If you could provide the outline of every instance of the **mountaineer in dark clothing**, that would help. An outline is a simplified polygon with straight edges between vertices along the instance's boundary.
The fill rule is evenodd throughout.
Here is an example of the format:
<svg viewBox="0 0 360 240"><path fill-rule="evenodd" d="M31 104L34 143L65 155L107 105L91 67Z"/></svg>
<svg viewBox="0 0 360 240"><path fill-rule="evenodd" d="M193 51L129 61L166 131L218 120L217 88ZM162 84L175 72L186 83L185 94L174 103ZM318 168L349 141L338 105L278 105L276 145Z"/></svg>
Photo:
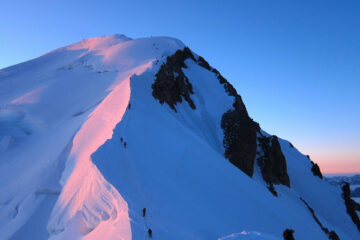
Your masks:
<svg viewBox="0 0 360 240"><path fill-rule="evenodd" d="M143 213L142 216L145 217L146 213L146 208L143 208L142 213Z"/></svg>
<svg viewBox="0 0 360 240"><path fill-rule="evenodd" d="M294 236L293 235L295 231L291 229L287 229L283 232L283 236L284 240L295 240Z"/></svg>
<svg viewBox="0 0 360 240"><path fill-rule="evenodd" d="M150 229L148 229L148 232L149 238L152 238L152 230Z"/></svg>
<svg viewBox="0 0 360 240"><path fill-rule="evenodd" d="M126 148L127 143L125 141L124 144L124 148Z"/></svg>

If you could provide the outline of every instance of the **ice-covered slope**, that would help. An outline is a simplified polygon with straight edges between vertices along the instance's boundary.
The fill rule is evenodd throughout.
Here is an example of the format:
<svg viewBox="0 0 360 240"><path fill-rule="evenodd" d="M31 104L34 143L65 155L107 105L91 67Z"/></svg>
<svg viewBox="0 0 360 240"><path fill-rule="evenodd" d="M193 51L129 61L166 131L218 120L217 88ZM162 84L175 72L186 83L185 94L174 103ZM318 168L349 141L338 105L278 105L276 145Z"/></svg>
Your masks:
<svg viewBox="0 0 360 240"><path fill-rule="evenodd" d="M154 239L281 239L285 229L295 229L295 239L329 239L334 232L342 239L360 239L360 233L348 213L341 190L322 180L310 160L299 152L287 141L273 137L260 129L248 116L241 99L229 83L202 58L193 53L178 40L165 37L158 37L132 40L122 35L88 39L46 54L36 59L1 70L0 75L0 182L0 239L146 239L150 228ZM142 216L145 207L147 216Z"/></svg>

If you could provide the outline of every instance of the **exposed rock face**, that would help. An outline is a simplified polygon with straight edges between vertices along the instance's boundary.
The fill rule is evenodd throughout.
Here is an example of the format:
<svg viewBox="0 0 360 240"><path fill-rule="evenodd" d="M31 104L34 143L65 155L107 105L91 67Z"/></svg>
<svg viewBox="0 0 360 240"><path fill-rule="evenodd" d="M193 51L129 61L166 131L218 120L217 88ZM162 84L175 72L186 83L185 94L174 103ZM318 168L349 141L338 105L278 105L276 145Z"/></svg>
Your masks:
<svg viewBox="0 0 360 240"><path fill-rule="evenodd" d="M274 191L273 184L282 184L286 186L290 187L290 181L289 177L287 173L287 169L286 160L282 152L277 136L267 137L263 136L258 138L259 140L260 147L262 150L262 155L258 159L258 164L259 164L264 181L269 184L269 190L273 192Z"/></svg>
<svg viewBox="0 0 360 240"><path fill-rule="evenodd" d="M159 100L161 104L166 103L176 112L175 104L182 102L183 98L189 105L193 109L197 108L196 107L189 94L193 94L193 88L187 77L185 75L182 69L187 67L184 62L186 59L190 58L196 61L194 57L189 48L186 47L182 50L178 50L172 55L168 57L166 62L161 66L156 76L155 82L152 85L152 93L153 97Z"/></svg>
<svg viewBox="0 0 360 240"><path fill-rule="evenodd" d="M311 160L312 166L311 171L313 172L314 176L316 176L320 178L321 179L323 179L323 176L320 169L318 165L312 161Z"/></svg>
<svg viewBox="0 0 360 240"><path fill-rule="evenodd" d="M254 169L254 163L256 155L257 141L257 133L260 129L259 124L252 120L249 116L245 106L241 98L238 94L236 90L216 69L211 67L202 57L198 57L197 63L201 66L215 74L229 96L233 96L234 98L233 108L224 113L222 117L221 126L223 128L224 134L223 144L225 149L225 157L233 164L249 176L252 177Z"/></svg>
<svg viewBox="0 0 360 240"><path fill-rule="evenodd" d="M193 60L200 66L214 73L215 74L229 96L234 96L233 108L224 113L222 117L221 126L224 132L223 144L225 148L225 157L238 168L252 178L257 145L257 133L260 129L259 125L251 119L241 98L234 87L214 68L212 68L201 56L195 59L189 48L186 47L182 50L177 50L174 55L169 56L156 75L156 79L152 86L152 93L153 97L159 100L161 104L166 103L176 112L175 104L181 103L183 98L187 101L191 108L195 110L196 106L190 96L193 92L192 86L188 79L183 72L181 68L186 68L184 61L189 58Z"/></svg>
<svg viewBox="0 0 360 240"><path fill-rule="evenodd" d="M234 109L229 110L223 114L221 123L224 133L224 137L223 142L225 149L225 157L229 159L231 163L232 163L240 169L249 176L252 177L254 169L254 163L256 155L256 147L257 149L256 138L257 132L259 128L258 124L251 119L249 117L242 107L242 103L241 99L236 99L234 105Z"/></svg>
<svg viewBox="0 0 360 240"><path fill-rule="evenodd" d="M360 221L359 217L356 212L356 203L355 201L351 199L350 195L351 193L350 188L350 184L346 182L345 182L343 186L342 187L342 191L343 191L342 195L345 201L347 212L350 216L352 220L357 227L360 232Z"/></svg>
<svg viewBox="0 0 360 240"><path fill-rule="evenodd" d="M340 240L339 236L337 235L335 231L331 231L328 236L329 236L329 240Z"/></svg>
<svg viewBox="0 0 360 240"><path fill-rule="evenodd" d="M304 199L300 197L300 200L304 203L311 213L314 219L320 227L324 233L328 236L329 240L340 240L340 239L335 231L329 231L320 221L317 217L314 211Z"/></svg>
<svg viewBox="0 0 360 240"><path fill-rule="evenodd" d="M293 235L295 231L291 229L287 229L283 232L283 236L284 240L295 240L294 236Z"/></svg>

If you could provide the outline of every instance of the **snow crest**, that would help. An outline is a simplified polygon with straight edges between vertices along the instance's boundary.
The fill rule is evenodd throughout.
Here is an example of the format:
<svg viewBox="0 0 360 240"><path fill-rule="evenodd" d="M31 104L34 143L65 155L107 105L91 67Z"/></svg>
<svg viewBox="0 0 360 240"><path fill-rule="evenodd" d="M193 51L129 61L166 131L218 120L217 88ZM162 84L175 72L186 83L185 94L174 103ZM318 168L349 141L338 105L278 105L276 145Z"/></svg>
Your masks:
<svg viewBox="0 0 360 240"><path fill-rule="evenodd" d="M0 185L0 239L49 239L54 240L77 239L146 239L152 234L153 239L175 240L179 239L263 239L268 240L281 239L285 229L292 229L296 239L329 239L324 229L334 230L342 240L359 239L359 233L347 213L340 190L317 177L311 171L312 163L287 141L279 138L279 145L286 160L287 170L291 183L290 188L282 185L274 185L277 196L272 195L261 175L261 170L255 160L254 173L251 178L236 167L224 157L224 132L221 126L222 116L233 107L234 97L229 95L221 84L215 71L209 71L205 63L199 64L198 55L184 60L177 72L182 72L191 84L193 93L191 98L196 108L192 108L184 101L176 101L176 113L169 105L160 103L152 93L152 86L162 63L179 49L184 49L184 44L175 39L164 37L132 39L119 35L88 39L53 51L33 60L0 70L0 182L5 184ZM146 207L146 217L141 213ZM256 231L239 232L243 229ZM174 74L175 81L180 76Z"/></svg>
<svg viewBox="0 0 360 240"><path fill-rule="evenodd" d="M8 239L12 234L15 239L25 239L30 228L42 227L32 236L37 239L43 239L50 235L50 239L131 239L132 235L127 203L113 186L105 180L101 173L92 162L91 155L112 136L114 127L120 122L129 102L130 94L130 78L134 75L139 75L153 68L153 63L161 61L184 45L181 42L171 38L163 37L132 40L123 35L113 35L105 37L87 39L75 44L55 50L36 59L4 69L0 77L0 129L7 129L0 134L0 179L9 184L0 187L1 194L0 199L0 231L3 239ZM48 218L46 223L34 223L40 218ZM29 185L25 189L20 186L25 182ZM17 173L11 174L17 165ZM48 203L49 208L40 208Z"/></svg>

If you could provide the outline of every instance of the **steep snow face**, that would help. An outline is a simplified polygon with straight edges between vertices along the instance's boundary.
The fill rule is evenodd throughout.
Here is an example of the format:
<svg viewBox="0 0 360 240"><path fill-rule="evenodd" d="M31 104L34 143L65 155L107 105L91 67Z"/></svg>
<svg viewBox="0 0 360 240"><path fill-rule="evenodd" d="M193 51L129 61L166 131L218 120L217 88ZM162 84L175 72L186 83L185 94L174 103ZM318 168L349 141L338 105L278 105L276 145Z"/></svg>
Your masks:
<svg viewBox="0 0 360 240"><path fill-rule="evenodd" d="M219 78L219 73L204 63L203 59L188 50L191 57L185 57L179 66L160 67L177 51L184 49L183 43L176 39L161 37L133 40L122 35L89 39L51 52L31 61L1 70L0 76L0 181L7 184L0 186L0 239L143 239L148 237L150 228L153 239L281 239L285 229L294 229L295 239L329 239L329 235L323 230L335 231L342 240L358 239L360 235L348 214L340 190L317 177L311 172L312 162L280 137L277 142L287 163L282 171L287 171L290 184L271 186L278 196L272 194L259 166L260 147L251 162L251 175L244 172L225 158L223 117L226 112L234 110L234 102L241 100L227 90L229 86L224 87L224 79ZM174 88L159 97L166 100L160 102L154 95L152 87L162 68L171 81L181 81L174 84L170 83ZM270 135L259 129L257 134L270 139ZM160 88L169 86L168 79L164 79L165 84L159 84ZM178 94L181 98L168 96L169 92ZM239 105L239 111L246 111L245 106Z"/></svg>
<svg viewBox="0 0 360 240"><path fill-rule="evenodd" d="M263 237L252 234L246 237L257 239L273 239L269 236L281 237L285 229L295 229L295 239L329 239L329 235L321 226L325 226L328 231L335 231L341 239L355 239L359 237L359 233L347 214L340 190L330 185L313 174L311 170L312 164L309 159L290 146L289 142L279 139L279 144L287 163L287 170L292 186L274 185L278 197L271 194L261 175L261 169L256 163L252 179L229 162L224 156L223 138L224 134L221 125L222 115L233 107L234 97L229 96L215 74L198 64L195 59L188 58L182 70L192 86L193 94L189 95L194 104L195 109L184 99L174 105L162 103L152 95L152 86L156 77L151 71L132 78L130 83L132 91L130 99L131 108L126 111L121 122L116 126L113 136L92 155L92 159L104 176L121 194L128 204L133 239L140 239L147 235L148 228L152 230L153 237L159 239L218 239L244 230L264 233ZM314 210L315 218L302 199ZM233 239L242 239L242 235L235 235ZM142 211L146 207L146 216L142 217ZM260 133L268 137L264 131ZM320 227L316 219L322 223Z"/></svg>
<svg viewBox="0 0 360 240"><path fill-rule="evenodd" d="M102 176L90 159L91 154L112 136L112 130L121 120L129 101L130 93L129 78L135 74L140 74L151 68L155 61L159 61L184 46L180 41L169 38L155 38L131 40L122 35L115 35L107 37L89 39L51 52L34 60L1 70L0 78L0 181L7 184L0 186L0 238L7 239L11 236L15 239L26 239L30 231L34 239L47 239L50 233L52 239L73 239L78 238L99 239L98 235L114 239L115 234L119 239L131 239L131 232L127 204L118 192Z"/></svg>

